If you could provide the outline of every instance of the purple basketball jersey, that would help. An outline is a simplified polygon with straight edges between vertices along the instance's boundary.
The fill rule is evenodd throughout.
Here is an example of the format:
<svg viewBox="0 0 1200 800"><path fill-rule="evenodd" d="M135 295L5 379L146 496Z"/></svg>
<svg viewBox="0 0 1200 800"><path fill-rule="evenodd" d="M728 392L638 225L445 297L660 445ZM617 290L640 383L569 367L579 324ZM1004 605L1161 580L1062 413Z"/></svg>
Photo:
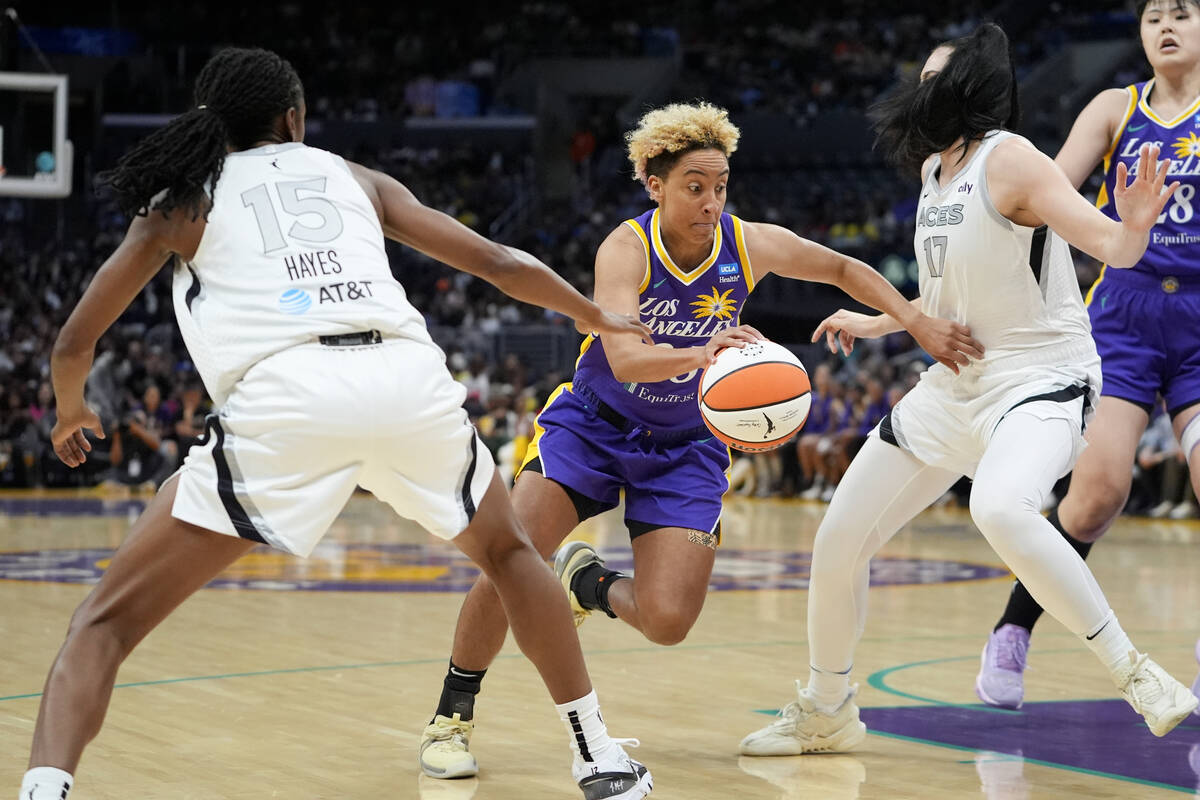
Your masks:
<svg viewBox="0 0 1200 800"><path fill-rule="evenodd" d="M1130 97L1124 120L1112 148L1104 160L1104 182L1097 199L1097 205L1104 214L1118 220L1113 196L1118 162L1124 162L1131 175L1136 174L1140 148L1147 144L1157 144L1160 149L1160 157L1173 159L1168 182L1177 180L1181 183L1151 232L1149 244L1141 261L1131 269L1162 280L1169 278L1200 278L1200 198L1196 195L1200 182L1200 98L1173 120L1163 120L1147 104L1155 84L1152 80L1128 87ZM1106 266L1101 281L1111 272Z"/></svg>
<svg viewBox="0 0 1200 800"><path fill-rule="evenodd" d="M686 273L674 264L662 241L657 208L625 222L635 231L646 249L646 271L639 289L640 319L651 328L656 345L677 348L702 346L716 333L737 325L744 302L754 283L740 219L724 213L715 229L712 253L700 265ZM590 334L583 342L573 384L588 387L620 414L657 432L678 431L702 427L697 397L701 369L662 381L650 383L622 383L615 380L600 338Z"/></svg>
<svg viewBox="0 0 1200 800"><path fill-rule="evenodd" d="M1131 172L1135 171L1140 148L1147 143L1160 146L1161 156L1171 158L1170 179L1181 183L1151 232L1149 244L1140 262L1131 269L1104 268L1087 297L1093 337L1102 360L1103 395L1123 399L1150 411L1160 395L1172 416L1200 401L1200 220L1196 213L1200 206L1200 97L1173 120L1163 120L1150 107L1154 81L1128 86L1130 95L1125 117L1112 148L1104 161L1105 179L1096 204L1107 216L1117 218L1113 196L1117 161L1125 163Z"/></svg>

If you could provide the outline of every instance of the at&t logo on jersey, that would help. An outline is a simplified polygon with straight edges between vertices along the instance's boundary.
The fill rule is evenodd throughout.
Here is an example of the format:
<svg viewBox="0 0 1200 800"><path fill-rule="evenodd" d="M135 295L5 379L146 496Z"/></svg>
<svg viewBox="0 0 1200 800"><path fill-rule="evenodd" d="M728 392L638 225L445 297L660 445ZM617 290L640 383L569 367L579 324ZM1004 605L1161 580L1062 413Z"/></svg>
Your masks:
<svg viewBox="0 0 1200 800"><path fill-rule="evenodd" d="M279 297L278 304L280 311L286 314L295 315L300 315L305 313L312 307L312 298L308 293L302 290L293 288L285 291Z"/></svg>

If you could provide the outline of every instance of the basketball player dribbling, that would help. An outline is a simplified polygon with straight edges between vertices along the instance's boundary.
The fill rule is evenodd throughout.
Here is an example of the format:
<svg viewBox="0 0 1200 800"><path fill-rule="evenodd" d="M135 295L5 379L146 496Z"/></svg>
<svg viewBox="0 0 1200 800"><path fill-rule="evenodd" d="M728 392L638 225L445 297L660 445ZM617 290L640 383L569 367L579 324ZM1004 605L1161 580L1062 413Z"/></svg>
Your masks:
<svg viewBox="0 0 1200 800"><path fill-rule="evenodd" d="M919 302L926 312L967 323L987 352L955 374L935 364L872 433L838 486L815 539L808 606L809 680L776 721L743 739L742 754L769 756L852 749L866 736L849 680L854 650L865 623L870 559L897 531L965 475L972 476L971 517L997 553L1047 609L1098 656L1119 691L1159 737L1166 734L1198 705L1188 689L1132 646L1084 562L1040 514L1043 499L1057 479L1069 471L1083 446L1083 427L1100 384L1100 366L1067 245L1071 243L1118 269L1132 267L1146 250L1149 232L1177 184L1162 189L1170 163L1157 163L1157 147L1142 148L1136 175L1130 183L1124 163L1118 167L1113 193L1117 218L1105 216L1083 199L1052 161L1010 130L1018 121L1017 87L1004 32L988 23L971 35L936 48L923 67L920 81L904 87L875 108L880 145L894 162L923 172L914 244L921 269ZM855 337L881 335L896 329L890 319L839 311L821 323L814 335L848 351Z"/></svg>
<svg viewBox="0 0 1200 800"><path fill-rule="evenodd" d="M557 388L537 418L535 434L512 492L517 515L541 553L550 554L581 521L617 505L622 490L637 577L609 570L592 547L577 541L560 550L554 562L579 621L596 610L621 619L655 643L671 645L683 640L702 610L719 540L722 495L728 487L729 451L703 426L696 395L701 371L724 346L742 347L760 337L754 329L736 324L746 296L767 273L837 285L862 303L896 316L924 348L951 370L982 354L964 325L927 316L909 303L875 270L774 225L746 222L724 212L730 157L740 134L722 109L702 103L672 105L649 112L627 136L631 165L657 207L617 226L598 249L595 273L595 301L613 313L636 315L652 327L657 347L626 334L593 333L584 341L573 382ZM482 576L468 595L459 617L450 663L437 709L421 740L419 759L427 776L449 778L474 775L479 767L469 748L475 701L484 673L504 644L505 617L488 578Z"/></svg>
<svg viewBox="0 0 1200 800"><path fill-rule="evenodd" d="M1142 47L1155 75L1150 81L1100 93L1079 116L1055 161L1078 188L1103 160L1105 177L1097 205L1111 218L1116 212L1112 199L1117 165L1134 166L1140 147L1149 141L1173 150L1179 164L1170 174L1182 183L1171 204L1159 216L1144 256L1129 270L1105 268L1087 297L1093 336L1102 361L1104 384L1094 423L1088 428L1088 446L1075 466L1068 494L1048 518L1064 539L1084 558L1121 512L1129 496L1135 453L1158 396L1162 396L1187 460L1194 490L1200 495L1200 251L1195 243L1200 229L1195 210L1200 206L1200 142L1196 134L1200 104L1200 0L1142 0L1137 7ZM1019 580L985 647L975 691L990 705L1017 709L1024 700L1023 674L1032 630L1043 609ZM1191 688L1200 697L1200 675Z"/></svg>
<svg viewBox="0 0 1200 800"><path fill-rule="evenodd" d="M83 390L97 340L172 255L176 313L188 350L219 411L206 421L206 435L140 516L102 578L77 610L45 686L20 800L65 800L83 749L101 728L118 667L133 648L178 605L258 543L306 557L359 484L442 539L451 540L478 564L496 586L522 649L533 660L557 704L574 752L573 775L586 797L642 798L651 791L650 774L606 734L562 589L513 516L506 490L462 408L466 390L452 379L422 320L391 273L384 250L384 235L488 280L518 299L553 308L603 332L646 338L645 326L596 307L531 255L497 245L420 203L397 181L303 144L305 109L301 83L289 63L265 50L227 49L214 56L198 74L193 108L135 146L107 176L123 209L135 216L122 243L97 273L57 338L51 364L59 418L51 436L56 453L69 466L79 466L90 449L84 429L103 435L97 415L85 405Z"/></svg>

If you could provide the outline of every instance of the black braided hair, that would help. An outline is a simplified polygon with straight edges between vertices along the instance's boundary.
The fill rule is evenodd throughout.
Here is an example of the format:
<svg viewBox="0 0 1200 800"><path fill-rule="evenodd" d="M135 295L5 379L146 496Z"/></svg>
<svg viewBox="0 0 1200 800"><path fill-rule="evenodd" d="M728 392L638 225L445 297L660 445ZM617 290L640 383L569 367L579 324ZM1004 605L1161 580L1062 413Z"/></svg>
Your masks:
<svg viewBox="0 0 1200 800"><path fill-rule="evenodd" d="M303 101L303 86L289 62L269 50L230 48L221 50L208 61L196 79L195 106L139 142L119 160L114 168L98 175L100 182L110 185L122 210L129 215L144 215L153 209L165 214L178 208L187 211L193 219L207 215L210 205L209 198L215 191L227 152L246 149L258 142L275 138L274 127L279 116L292 107L299 108Z"/></svg>

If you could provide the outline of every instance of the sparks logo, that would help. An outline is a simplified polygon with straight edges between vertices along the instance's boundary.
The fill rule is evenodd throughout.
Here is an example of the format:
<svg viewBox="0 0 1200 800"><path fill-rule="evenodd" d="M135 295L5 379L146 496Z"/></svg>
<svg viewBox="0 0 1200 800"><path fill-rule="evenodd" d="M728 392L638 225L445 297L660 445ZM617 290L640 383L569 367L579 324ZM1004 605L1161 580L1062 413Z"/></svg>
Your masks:
<svg viewBox="0 0 1200 800"><path fill-rule="evenodd" d="M1190 156L1200 156L1200 137L1197 137L1196 133L1192 132L1186 136L1178 138L1172 145L1174 149L1176 158L1186 158Z"/></svg>
<svg viewBox="0 0 1200 800"><path fill-rule="evenodd" d="M712 295L699 295L697 300L689 304L694 307L692 312L694 317L698 318L713 317L720 319L731 319L737 304L735 300L728 296L733 292L732 288L719 293L717 287L712 287Z"/></svg>

